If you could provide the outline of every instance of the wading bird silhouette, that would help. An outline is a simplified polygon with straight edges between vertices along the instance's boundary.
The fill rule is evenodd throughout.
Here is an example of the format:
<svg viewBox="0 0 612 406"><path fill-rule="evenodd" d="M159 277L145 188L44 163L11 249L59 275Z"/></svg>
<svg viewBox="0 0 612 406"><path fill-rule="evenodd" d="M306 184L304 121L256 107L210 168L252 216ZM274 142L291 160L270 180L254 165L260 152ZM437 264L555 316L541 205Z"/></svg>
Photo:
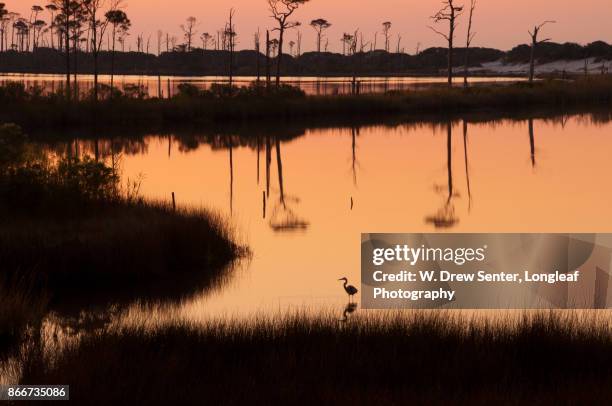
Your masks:
<svg viewBox="0 0 612 406"><path fill-rule="evenodd" d="M358 289L351 285L348 285L348 280L345 276L344 278L340 278L339 281L344 281L344 289L349 296L349 302L355 294L358 293Z"/></svg>

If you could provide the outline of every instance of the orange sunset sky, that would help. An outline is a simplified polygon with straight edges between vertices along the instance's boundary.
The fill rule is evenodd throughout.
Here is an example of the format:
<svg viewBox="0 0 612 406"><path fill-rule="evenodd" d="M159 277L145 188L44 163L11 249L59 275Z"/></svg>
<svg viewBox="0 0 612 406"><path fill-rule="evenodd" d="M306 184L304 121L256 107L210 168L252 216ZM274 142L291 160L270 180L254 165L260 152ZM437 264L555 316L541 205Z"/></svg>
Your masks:
<svg viewBox="0 0 612 406"><path fill-rule="evenodd" d="M559 22L553 26L547 26L543 35L559 42L571 41L585 43L600 39L612 43L612 0L479 0L475 18L475 28L478 34L473 46L486 46L506 49L528 41L527 30L536 23L551 19ZM315 46L314 31L307 23L315 18L327 18L334 26L328 31L330 52L341 50L340 38L343 32L352 32L359 28L369 40L385 21L391 21L395 44L399 33L402 37L402 46L411 54L420 41L421 48L442 45L444 41L428 29L429 18L442 3L438 0L312 0L295 13L295 19L302 22L303 42L302 51L312 50ZM213 33L222 26L230 7L237 9L236 20L239 48L251 48L253 33L259 28L263 29L272 27L273 22L269 17L266 0L125 0L125 9L133 23L131 41L140 33L151 34L155 39L155 32L160 29L180 38L181 33L179 27L186 17L193 15L198 19L198 33L207 32ZM29 17L29 10L32 4L38 4L36 0L3 0L9 9ZM466 24L461 24L458 33L458 43L463 43ZM288 35L290 40L295 38L295 31ZM379 47L382 42L379 37Z"/></svg>

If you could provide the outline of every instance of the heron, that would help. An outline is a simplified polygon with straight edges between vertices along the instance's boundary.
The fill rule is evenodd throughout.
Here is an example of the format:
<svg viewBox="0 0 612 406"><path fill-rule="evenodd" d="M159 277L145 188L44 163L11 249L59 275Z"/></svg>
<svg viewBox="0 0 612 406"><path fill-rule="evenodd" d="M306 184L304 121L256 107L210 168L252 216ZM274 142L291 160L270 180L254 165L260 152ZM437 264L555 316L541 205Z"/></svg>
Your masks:
<svg viewBox="0 0 612 406"><path fill-rule="evenodd" d="M343 285L345 290L349 297L349 302L355 294L358 293L358 289L351 285L348 285L348 280L345 276L344 278L341 278L337 281L344 281L344 283Z"/></svg>

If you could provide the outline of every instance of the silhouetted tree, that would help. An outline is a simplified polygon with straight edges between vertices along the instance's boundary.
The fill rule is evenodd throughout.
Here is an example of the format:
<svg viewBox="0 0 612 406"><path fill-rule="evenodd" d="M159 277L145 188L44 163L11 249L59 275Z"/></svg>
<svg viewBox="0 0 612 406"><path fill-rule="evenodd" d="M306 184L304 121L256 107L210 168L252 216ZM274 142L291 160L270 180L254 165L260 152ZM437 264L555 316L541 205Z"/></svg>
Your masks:
<svg viewBox="0 0 612 406"><path fill-rule="evenodd" d="M457 18L463 13L463 6L457 6L454 4L454 0L446 0L442 2L443 6L435 15L431 17L435 23L448 21L449 25L449 29L448 34L441 32L430 26L430 29L447 40L448 44L448 83L449 87L452 86L453 70L453 49L455 30L457 26Z"/></svg>
<svg viewBox="0 0 612 406"><path fill-rule="evenodd" d="M258 31L254 34L254 46L256 54L256 68L257 84L259 85L261 73L260 72L260 57L261 47L260 32L258 27Z"/></svg>
<svg viewBox="0 0 612 406"><path fill-rule="evenodd" d="M192 48L193 39L197 32L195 28L197 24L197 19L192 16L187 18L186 23L180 26L182 32L183 30L186 47L186 52L190 52Z"/></svg>
<svg viewBox="0 0 612 406"><path fill-rule="evenodd" d="M546 24L551 23L555 23L555 21L545 21L539 25L534 27L533 31L528 31L530 35L532 42L531 46L530 61L529 82L532 83L534 79L535 69L535 53L537 45L544 42L550 41L550 38L542 40L538 40L538 36L540 31Z"/></svg>
<svg viewBox="0 0 612 406"><path fill-rule="evenodd" d="M131 25L131 23L127 15L124 11L117 9L109 10L105 15L107 22L112 25L112 42L111 65L111 94L112 96L114 85L114 64L117 36L118 34L122 39L125 32L126 34Z"/></svg>
<svg viewBox="0 0 612 406"><path fill-rule="evenodd" d="M49 30L50 28L50 36L51 42L50 40L51 48L55 49L54 41L55 33L54 31L55 27L55 15L58 11L58 7L55 4L51 3L45 6L50 15Z"/></svg>
<svg viewBox="0 0 612 406"><path fill-rule="evenodd" d="M20 18L13 24L13 28L16 32L17 38L18 51L22 52L26 52L26 39L29 34L29 29L26 19Z"/></svg>
<svg viewBox="0 0 612 406"><path fill-rule="evenodd" d="M38 15L45 9L38 5L33 5L31 8L31 12L29 22L28 21L29 30L27 42L27 49L29 52L30 46L30 42L32 45L32 50L35 50L36 46L36 31L35 26L38 19Z"/></svg>
<svg viewBox="0 0 612 406"><path fill-rule="evenodd" d="M229 12L229 18L224 31L224 37L228 40L229 62L229 90L231 93L233 82L233 64L235 44L235 38L237 34L233 23L233 19L236 11L232 8Z"/></svg>
<svg viewBox="0 0 612 406"><path fill-rule="evenodd" d="M270 88L271 76L270 55L270 45L271 47L270 39L270 35L268 29L266 32L266 55L265 53L266 59L266 88L268 89Z"/></svg>
<svg viewBox="0 0 612 406"><path fill-rule="evenodd" d="M37 28L39 28L41 21L43 24L47 24L38 19L38 15L45 9L38 5L32 5L31 10L30 19L28 24L29 26L29 34L27 42L28 44L27 50L29 51L31 42L32 46L33 52L37 46Z"/></svg>
<svg viewBox="0 0 612 406"><path fill-rule="evenodd" d="M7 43L7 49L10 49L15 50L16 48L14 32L15 32L14 27L14 25L15 21L19 19L20 14L15 12L8 12L8 13L5 17L7 25L7 27L11 27L11 44L9 48ZM7 39L6 39L8 43L8 32L6 35Z"/></svg>
<svg viewBox="0 0 612 406"><path fill-rule="evenodd" d="M299 6L309 1L310 0L267 0L273 17L278 22L278 28L273 29L279 32L277 65L276 86L280 87L280 75L282 55L284 34L287 29L298 27L300 23L296 21L288 21L289 17L299 8Z"/></svg>
<svg viewBox="0 0 612 406"><path fill-rule="evenodd" d="M39 46L40 38L43 31L43 29L47 24L45 21L38 19L33 22L31 26L32 36L32 48L34 52Z"/></svg>
<svg viewBox="0 0 612 406"><path fill-rule="evenodd" d="M66 95L69 100L71 94L70 81L71 80L70 76L71 72L70 65L70 28L72 11L73 9L71 0L53 0L52 2L57 8L59 13L56 18L60 31L63 36L62 40L64 43L64 47L66 66Z"/></svg>
<svg viewBox="0 0 612 406"><path fill-rule="evenodd" d="M77 78L78 74L78 56L83 41L85 41L82 37L85 31L83 27L86 21L85 8L84 10L83 0L75 0L71 2L72 12L71 10L72 20L69 25L70 27L70 38L73 44L74 66L73 72L74 94L75 99L78 99L79 94L78 91L78 82Z"/></svg>
<svg viewBox="0 0 612 406"><path fill-rule="evenodd" d="M382 24L383 26L383 34L385 38L385 51L389 52L390 42L390 31L392 24L391 22L387 21Z"/></svg>
<svg viewBox="0 0 612 406"><path fill-rule="evenodd" d="M326 20L321 18L310 21L310 24L315 30L317 34L317 52L321 53L321 43L324 33L324 31L332 26L332 24Z"/></svg>
<svg viewBox="0 0 612 406"><path fill-rule="evenodd" d="M278 56L277 52L279 44L279 40L277 39L273 39L269 41L270 47L270 53L272 57L277 56Z"/></svg>
<svg viewBox="0 0 612 406"><path fill-rule="evenodd" d="M341 39L341 41L343 45L343 55L346 55L351 53L352 43L353 45L354 36L348 33L344 33Z"/></svg>
<svg viewBox="0 0 612 406"><path fill-rule="evenodd" d="M468 24L466 39L465 57L464 68L464 87L467 88L468 86L469 61L469 49L473 40L476 35L476 33L472 31L473 20L473 16L476 6L477 0L471 0L470 6L470 10Z"/></svg>
<svg viewBox="0 0 612 406"><path fill-rule="evenodd" d="M6 31L10 20L8 16L9 12L6 7L5 3L0 3L0 52L5 51Z"/></svg>
<svg viewBox="0 0 612 406"><path fill-rule="evenodd" d="M106 4L106 0L83 0L83 4L91 35L91 52L93 57L94 67L94 86L93 93L94 101L98 101L98 59L102 44L103 38L109 23L109 19L99 19L102 7ZM120 0L113 0L111 5L114 10L119 6Z"/></svg>
<svg viewBox="0 0 612 406"><path fill-rule="evenodd" d="M293 49L296 43L294 42L296 41L290 41L289 44L290 51L290 55L292 56L294 55L293 53Z"/></svg>
<svg viewBox="0 0 612 406"><path fill-rule="evenodd" d="M201 38L203 46L203 50L207 50L208 49L208 45L211 41L212 40L212 36L207 32L206 32L202 34L200 38Z"/></svg>

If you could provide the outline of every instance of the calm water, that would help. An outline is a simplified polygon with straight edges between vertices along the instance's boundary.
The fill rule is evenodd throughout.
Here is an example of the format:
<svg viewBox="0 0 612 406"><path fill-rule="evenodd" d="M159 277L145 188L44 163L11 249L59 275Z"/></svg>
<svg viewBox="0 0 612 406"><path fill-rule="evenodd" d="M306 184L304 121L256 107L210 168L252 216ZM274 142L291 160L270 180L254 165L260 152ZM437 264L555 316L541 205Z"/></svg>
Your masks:
<svg viewBox="0 0 612 406"><path fill-rule="evenodd" d="M360 274L360 232L608 232L612 230L610 174L612 170L612 122L594 123L588 115L550 120L508 121L475 124L456 121L451 126L426 124L322 129L288 132L285 137L207 134L151 135L134 140L99 141L97 150L103 159L110 160L112 149L120 165L124 181L140 179L142 196L168 201L174 191L179 206L209 208L230 218L240 239L252 247L253 259L239 264L230 276L227 284L213 291L195 295L180 305L156 307L155 318L174 317L199 320L211 317L242 316L307 308L314 313L324 308L341 308L348 301L337 279L344 276L358 286ZM94 154L94 143L88 141L55 148L65 154L66 147L79 154ZM131 317L147 318L151 309L132 308ZM265 218L262 195L267 194Z"/></svg>
<svg viewBox="0 0 612 406"><path fill-rule="evenodd" d="M104 326L115 328L133 324L153 328L183 320L196 324L220 318L247 320L254 315L275 316L301 311L317 314L330 311L341 320L348 301L337 279L344 276L359 287L360 267L360 232L612 232L610 173L612 169L612 121L583 115L545 120L503 121L484 123L418 124L348 128L274 130L273 134L263 129L250 128L247 135L196 133L105 139L102 133L99 141L77 141L46 146L52 154L98 155L101 160L118 163L124 182L139 180L143 197L169 201L174 191L179 206L208 208L229 218L240 240L248 244L254 255L227 271L227 282L211 290L190 292L180 301L144 303L135 298L133 302L109 308L73 309L69 315L53 311L43 324L41 341L50 360L60 355L63 347L76 344L82 336ZM18 383L22 365L17 356L0 363L0 383ZM506 317L507 312L491 311L485 317Z"/></svg>
<svg viewBox="0 0 612 406"><path fill-rule="evenodd" d="M170 94L176 94L178 85L182 83L190 83L202 89L208 89L212 83L227 83L227 77L193 77L163 76L159 78L155 76L116 75L114 81L115 85L122 90L128 85L136 85L143 86L151 97L166 97ZM445 84L447 79L443 77L364 77L358 79L362 93L380 93L388 91L411 90ZM285 77L282 82L300 87L308 94L315 95L350 94L352 89L352 77L319 78L315 77ZM28 87L39 86L51 92L58 91L64 87L65 75L38 74L0 74L0 85L9 81L24 82ZM522 80L517 78L495 77L475 78L470 79L472 83L507 83ZM93 75L78 75L79 91L84 94L93 87ZM234 82L239 86L247 86L257 78L255 77L237 77ZM99 78L100 83L110 85L110 76L102 74ZM456 84L462 84L462 78L456 78Z"/></svg>

